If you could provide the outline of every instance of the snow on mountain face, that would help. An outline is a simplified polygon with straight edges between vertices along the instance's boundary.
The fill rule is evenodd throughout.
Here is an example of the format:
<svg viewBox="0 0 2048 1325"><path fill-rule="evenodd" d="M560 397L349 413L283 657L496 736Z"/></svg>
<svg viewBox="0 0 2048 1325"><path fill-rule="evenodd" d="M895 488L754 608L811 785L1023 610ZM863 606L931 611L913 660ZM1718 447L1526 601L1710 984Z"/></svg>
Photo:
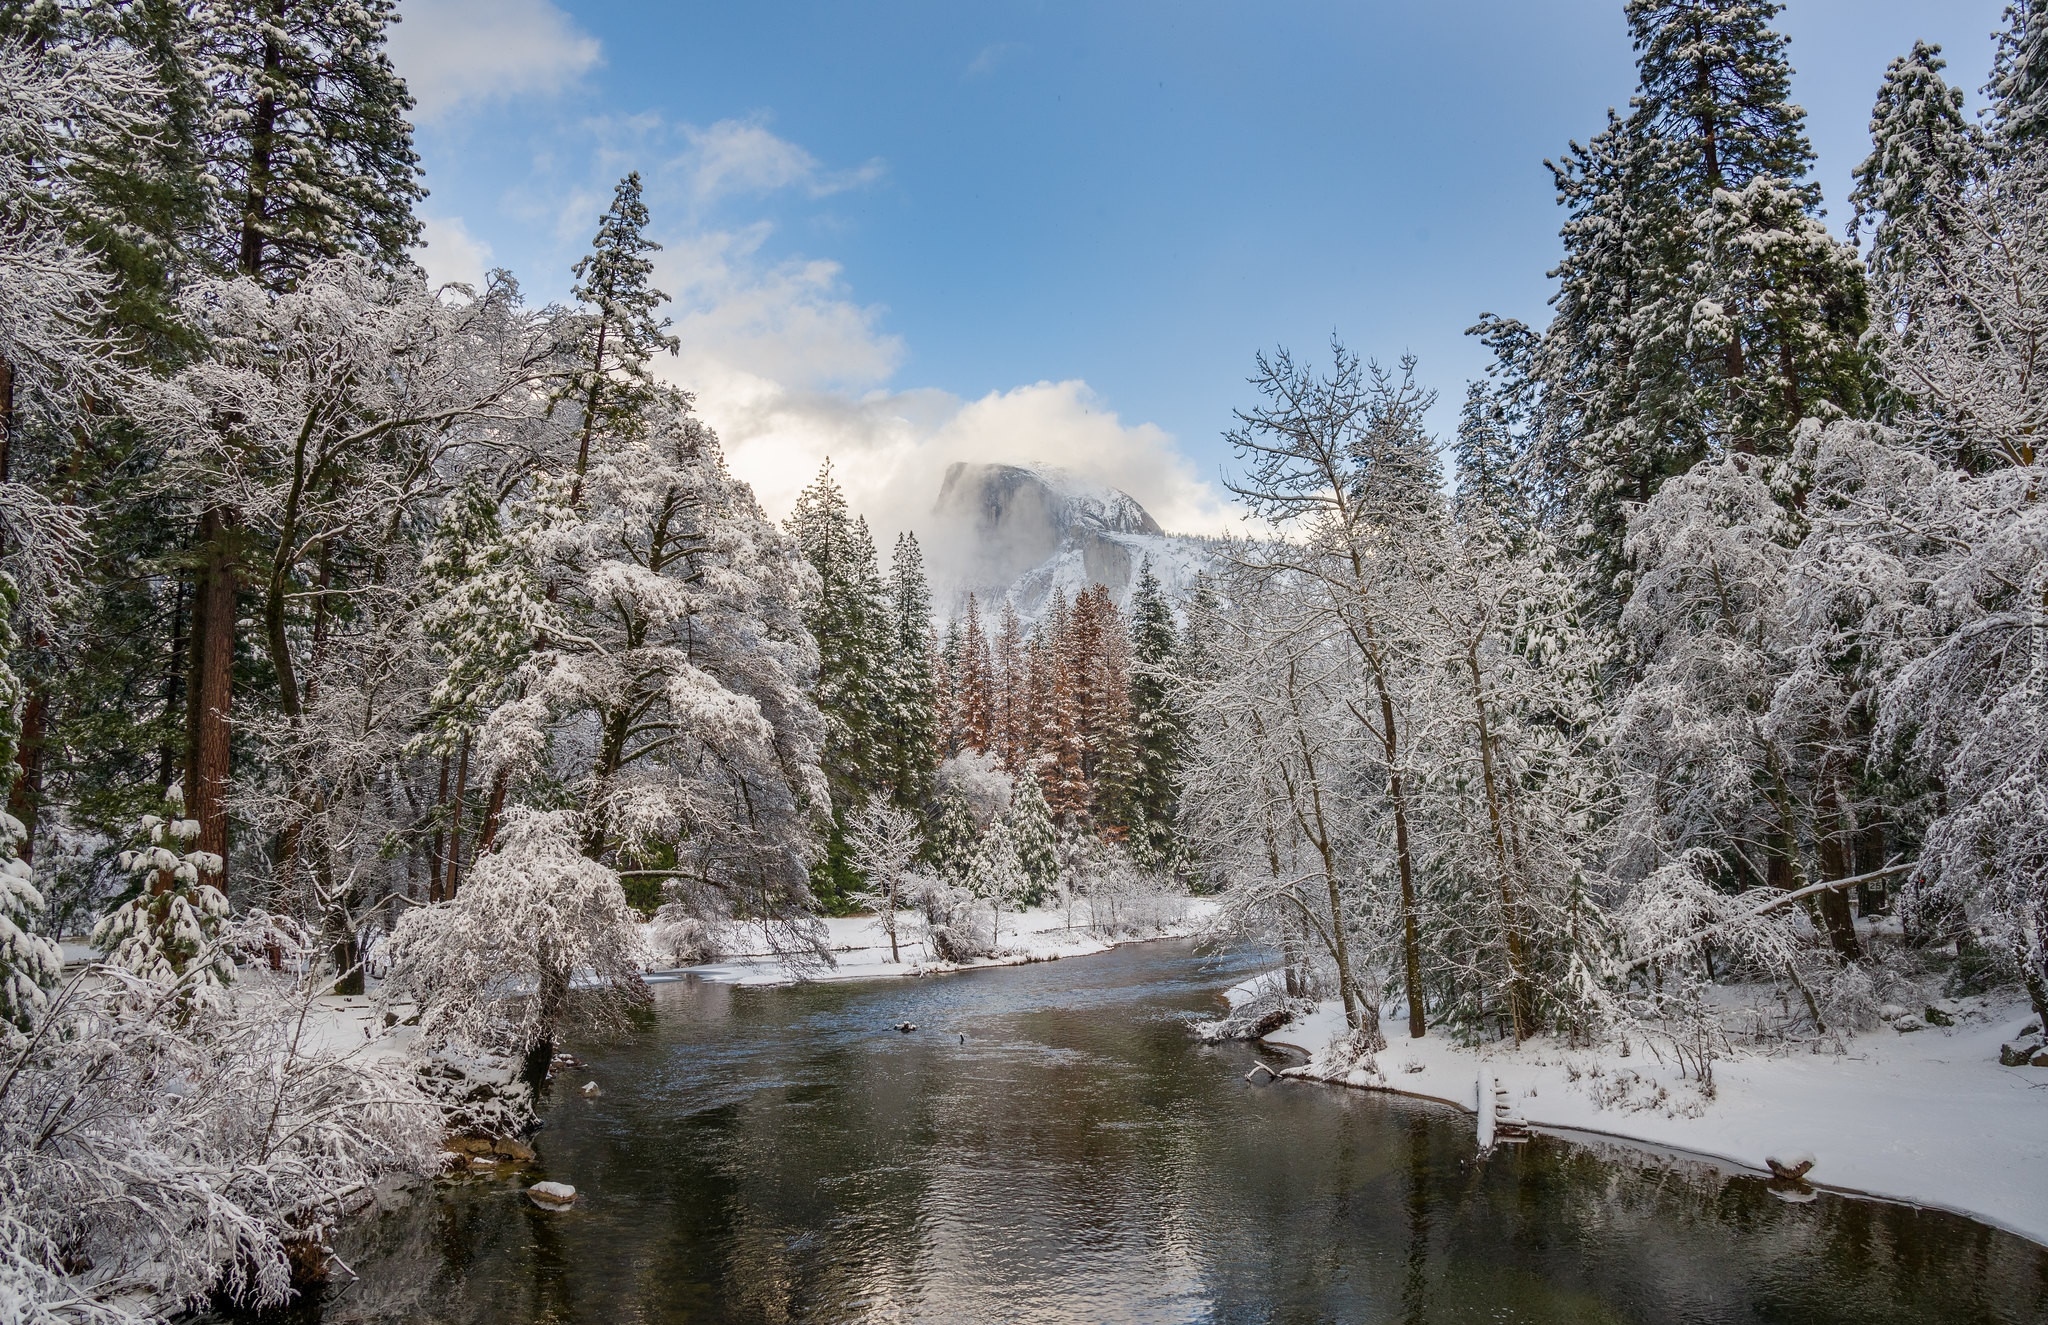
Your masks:
<svg viewBox="0 0 2048 1325"><path fill-rule="evenodd" d="M938 606L945 615L958 615L971 592L991 612L1007 597L1027 626L1044 615L1055 593L1067 598L1095 583L1106 585L1120 606L1126 605L1141 564L1148 560L1170 600L1192 588L1196 574L1211 562L1206 540L1167 534L1134 498L1116 489L1047 467L957 462L948 467L933 513L931 572Z"/></svg>

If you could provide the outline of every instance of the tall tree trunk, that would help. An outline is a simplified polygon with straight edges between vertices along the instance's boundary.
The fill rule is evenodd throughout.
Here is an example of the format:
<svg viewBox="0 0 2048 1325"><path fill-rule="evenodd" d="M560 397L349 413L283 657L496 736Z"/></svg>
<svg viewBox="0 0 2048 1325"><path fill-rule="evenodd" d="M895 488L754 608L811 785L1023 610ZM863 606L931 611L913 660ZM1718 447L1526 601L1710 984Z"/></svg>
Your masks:
<svg viewBox="0 0 2048 1325"><path fill-rule="evenodd" d="M1830 767L1822 775L1827 779L1822 819L1818 826L1818 859L1823 882L1852 877L1849 848L1852 829L1848 819L1836 771ZM1848 896L1844 890L1832 889L1818 895L1819 910L1824 927L1837 954L1847 961L1859 961L1863 956L1856 933Z"/></svg>
<svg viewBox="0 0 2048 1325"><path fill-rule="evenodd" d="M501 767L494 774L474 852L479 855L490 851L495 841L495 834L500 826L509 785L509 771Z"/></svg>
<svg viewBox="0 0 2048 1325"><path fill-rule="evenodd" d="M237 258L240 273L260 282L267 243L265 228L272 178L277 110L274 92L267 89L260 92L248 127L250 151ZM282 72L282 51L274 36L265 37L263 64L265 74L273 80ZM271 7L271 24L281 28L285 15L285 0L276 0Z"/></svg>
<svg viewBox="0 0 2048 1325"><path fill-rule="evenodd" d="M450 754L444 750L441 761L436 806L436 826L431 841L429 863L429 881L428 902L438 902L444 899L447 859L445 852L447 808L452 759Z"/></svg>
<svg viewBox="0 0 2048 1325"><path fill-rule="evenodd" d="M1881 817L1873 812L1866 822L1862 823L1857 830L1855 871L1859 874L1869 874L1885 867L1888 847L1886 827ZM1875 880L1857 886L1857 906L1859 913L1866 917L1883 914L1890 910L1890 892L1886 880Z"/></svg>
<svg viewBox="0 0 2048 1325"><path fill-rule="evenodd" d="M198 544L202 560L193 601L191 681L189 687L185 791L187 816L199 821L198 849L220 855L225 866L216 886L226 887L225 865L229 844L226 798L230 774L232 684L238 587L234 545L234 517L228 510L215 506L202 515Z"/></svg>
<svg viewBox="0 0 2048 1325"><path fill-rule="evenodd" d="M1509 978L1507 1002L1514 1037L1518 1045L1533 1032L1534 1020L1520 905L1517 895L1514 854L1510 849L1507 813L1496 767L1493 736L1484 684L1474 643L1465 650L1482 765L1482 773L1493 842Z"/></svg>
<svg viewBox="0 0 2048 1325"><path fill-rule="evenodd" d="M1382 736L1389 780L1388 791L1393 811L1402 912L1404 977L1408 1008L1408 1026L1411 1039L1425 1038L1426 1028L1415 887L1404 781L1399 770L1395 710L1384 676L1376 663L1374 670L1383 726Z"/></svg>
<svg viewBox="0 0 2048 1325"><path fill-rule="evenodd" d="M24 706L16 753L19 771L11 782L6 811L22 824L25 834L15 852L23 862L32 862L37 813L40 804L44 742L48 703L48 689L39 682L33 682ZM16 424L16 379L12 362L0 355L0 482L10 482Z"/></svg>
<svg viewBox="0 0 2048 1325"><path fill-rule="evenodd" d="M442 900L453 900L456 895L460 879L462 856L462 835L465 797L471 739L466 733L460 745L452 812L451 838Z"/></svg>
<svg viewBox="0 0 2048 1325"><path fill-rule="evenodd" d="M41 804L47 717L49 701L47 688L38 685L31 688L23 709L17 756L19 772L13 780L7 803L7 812L22 824L25 833L16 853L23 862L32 862L39 808Z"/></svg>

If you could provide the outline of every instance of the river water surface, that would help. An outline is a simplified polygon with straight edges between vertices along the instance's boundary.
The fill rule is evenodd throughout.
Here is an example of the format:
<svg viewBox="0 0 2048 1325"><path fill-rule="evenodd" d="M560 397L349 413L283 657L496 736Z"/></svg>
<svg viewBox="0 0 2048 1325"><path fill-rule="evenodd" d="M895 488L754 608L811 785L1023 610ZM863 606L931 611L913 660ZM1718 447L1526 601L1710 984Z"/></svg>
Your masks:
<svg viewBox="0 0 2048 1325"><path fill-rule="evenodd" d="M1242 1078L1261 1050L1196 1045L1183 1026L1256 962L1205 956L1186 943L1153 943L1086 958L925 979L747 989L685 981L657 986L654 1024L617 1043L580 1048L588 1067L558 1087L539 1142L541 1169L520 1179L453 1179L351 1229L339 1249L359 1276L293 1315L321 1322L637 1322L1038 1321L1647 1322L2048 1322L2048 1250L1952 1215L1828 1196L1788 1205L1758 1180L1629 1150L1541 1139L1476 1160L1471 1117L1437 1104L1300 1083L1251 1087ZM544 1213L523 1198L523 1183L544 1177L576 1185L582 1198L569 1212ZM597 1099L566 1088L598 1080Z"/></svg>

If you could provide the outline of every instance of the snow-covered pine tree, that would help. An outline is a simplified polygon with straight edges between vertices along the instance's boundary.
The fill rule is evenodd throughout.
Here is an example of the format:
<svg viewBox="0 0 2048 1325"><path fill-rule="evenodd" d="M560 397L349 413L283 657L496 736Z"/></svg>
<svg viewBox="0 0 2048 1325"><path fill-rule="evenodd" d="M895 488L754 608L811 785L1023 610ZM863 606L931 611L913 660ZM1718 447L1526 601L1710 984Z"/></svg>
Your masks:
<svg viewBox="0 0 2048 1325"><path fill-rule="evenodd" d="M1010 830L1018 859L1029 883L1021 903L1026 906L1040 905L1057 894L1061 883L1058 834L1037 778L1026 773L1018 775L1010 808L1005 817Z"/></svg>
<svg viewBox="0 0 2048 1325"><path fill-rule="evenodd" d="M970 592L959 628L958 663L954 678L956 732L952 744L962 751L984 752L993 749L995 732L995 701L992 655L980 619L980 606L976 596Z"/></svg>
<svg viewBox="0 0 2048 1325"><path fill-rule="evenodd" d="M1174 621L1148 560L1144 561L1132 592L1129 629L1132 664L1129 687L1131 770L1129 796L1130 831L1129 845L1135 859L1144 867L1161 867L1177 855L1175 835L1181 765L1184 753L1185 716L1182 708Z"/></svg>
<svg viewBox="0 0 2048 1325"><path fill-rule="evenodd" d="M1007 769L1016 772L1024 768L1028 704L1028 683L1025 675L1022 627L1013 603L1005 596L992 652L994 728L996 732L996 747Z"/></svg>
<svg viewBox="0 0 2048 1325"><path fill-rule="evenodd" d="M955 884L964 883L981 830L971 806L965 797L956 791L942 789L936 792L930 817L932 825L925 842L925 858L940 878Z"/></svg>
<svg viewBox="0 0 2048 1325"><path fill-rule="evenodd" d="M1001 915L1006 908L1014 911L1021 906L1032 885L1019 857L1017 843L1005 819L997 818L983 831L971 857L964 882L969 893L989 904L994 914L993 937L999 951Z"/></svg>
<svg viewBox="0 0 2048 1325"><path fill-rule="evenodd" d="M1782 457L1798 420L1816 412L1856 409L1866 383L1852 350L1863 326L1859 268L1818 227L1819 191L1806 177L1813 158L1800 109L1789 100L1790 72L1774 0L1629 0L1626 14L1638 59L1639 87L1626 120L1611 115L1605 130L1552 169L1568 211L1555 317L1540 353L1546 468L1565 477L1566 518L1608 624L1626 597L1625 520L1629 507L1647 501L1664 480L1718 451L1740 448ZM1793 288L1782 296L1773 282L1790 277Z"/></svg>
<svg viewBox="0 0 2048 1325"><path fill-rule="evenodd" d="M226 226L219 237L218 270L238 272L275 290L290 286L313 262L354 252L395 267L420 233L411 208L423 195L408 116L414 102L385 51L386 29L398 17L394 0L207 0L189 10L210 113L202 140L217 213Z"/></svg>
<svg viewBox="0 0 2048 1325"><path fill-rule="evenodd" d="M1640 75L1632 116L1660 140L1669 153L1657 166L1683 206L1692 211L1709 202L1715 190L1740 188L1759 175L1797 181L1809 170L1814 156L1805 136L1803 110L1790 101L1791 71L1784 36L1770 25L1784 7L1776 0L1627 0L1625 10Z"/></svg>
<svg viewBox="0 0 2048 1325"><path fill-rule="evenodd" d="M1654 339L1645 325L1645 311L1654 306L1651 230L1674 223L1651 189L1644 161L1650 151L1641 126L1610 113L1606 127L1583 145L1574 142L1561 162L1547 163L1567 218L1560 232L1565 252L1556 270L1555 313L1530 376L1540 393L1538 472L1556 486L1561 526L1579 568L1586 596L1602 625L1611 629L1628 594L1628 567L1623 549L1628 509L1649 499L1659 481L1700 448L1671 415L1669 391L1650 393L1645 384L1670 376L1668 342Z"/></svg>
<svg viewBox="0 0 2048 1325"><path fill-rule="evenodd" d="M1869 316L1861 265L1853 252L1832 237L1816 215L1809 192L1774 176L1757 176L1738 189L1719 189L1694 221L1700 254L1688 282L1695 295L1688 342L1694 351L1725 350L1726 375L1705 403L1712 437L1720 449L1784 456L1790 450L1793 429L1803 418L1836 419L1861 410L1869 371L1859 343Z"/></svg>
<svg viewBox="0 0 2048 1325"><path fill-rule="evenodd" d="M1051 812L1064 829L1076 830L1087 821L1090 799L1085 763L1086 747L1082 724L1081 686L1084 679L1074 642L1074 608L1064 597L1055 593L1048 615L1039 627L1034 671L1041 679L1035 686L1038 771Z"/></svg>
<svg viewBox="0 0 2048 1325"><path fill-rule="evenodd" d="M561 390L579 409L576 459L569 501L578 503L594 440L602 433L629 431L638 425L656 390L647 366L657 352L675 353L678 341L666 332L670 322L658 313L667 296L651 286L653 263L646 255L661 248L644 234L650 220L637 171L618 182L610 208L601 216L591 251L575 263L573 295L585 311L577 336L569 375Z"/></svg>
<svg viewBox="0 0 2048 1325"><path fill-rule="evenodd" d="M138 894L98 921L91 942L104 953L109 964L164 992L174 992L186 1008L202 1011L219 1006L234 978L235 962L219 939L229 911L226 897L210 880L220 876L223 865L215 854L191 848L201 831L197 822L185 817L182 791L174 785L167 795L163 815L146 815L136 828L146 843L121 854L120 866L132 875Z"/></svg>
<svg viewBox="0 0 2048 1325"><path fill-rule="evenodd" d="M899 534L892 556L888 587L888 625L891 632L886 653L886 707L883 725L885 748L880 776L897 806L922 815L931 797L933 773L940 761L938 707L938 683L929 590L920 547L913 533Z"/></svg>
<svg viewBox="0 0 2048 1325"><path fill-rule="evenodd" d="M0 811L0 1042L9 1039L4 1028L27 1032L48 1004L47 992L62 975L62 954L57 942L35 931L44 903L28 864L19 858L19 846L27 834L18 821Z"/></svg>
<svg viewBox="0 0 2048 1325"><path fill-rule="evenodd" d="M2005 7L2003 28L1998 32L1991 78L1985 90L1991 102L1991 117L1998 145L2004 150L2017 150L2034 143L2048 133L2048 0L2014 0Z"/></svg>
<svg viewBox="0 0 2048 1325"><path fill-rule="evenodd" d="M797 547L817 575L815 595L806 600L805 623L818 646L820 662L815 700L829 727L823 762L833 797L833 825L813 888L827 908L837 908L861 884L844 836L847 817L887 787L885 725L890 705L890 669L893 650L888 597L866 521L852 516L827 460L813 483L801 493L786 526Z"/></svg>
<svg viewBox="0 0 2048 1325"><path fill-rule="evenodd" d="M1904 303L1907 279L1920 263L1929 259L1941 236L1952 233L1952 212L1961 206L1972 179L1980 173L1978 134L1962 115L1963 90L1950 86L1940 74L1945 65L1938 46L1916 41L1911 53L1891 61L1870 119L1871 152L1854 172L1852 241L1868 226L1871 241L1866 257L1878 315L1889 324L1911 323L1915 312Z"/></svg>

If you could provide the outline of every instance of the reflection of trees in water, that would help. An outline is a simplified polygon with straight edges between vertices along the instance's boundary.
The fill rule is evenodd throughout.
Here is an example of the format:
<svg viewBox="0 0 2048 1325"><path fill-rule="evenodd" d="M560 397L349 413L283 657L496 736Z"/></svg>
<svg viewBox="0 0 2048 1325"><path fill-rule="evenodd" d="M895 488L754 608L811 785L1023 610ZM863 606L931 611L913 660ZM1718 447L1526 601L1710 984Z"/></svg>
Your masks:
<svg viewBox="0 0 2048 1325"><path fill-rule="evenodd" d="M1793 1322L1995 1321L2042 1318L2048 1305L2048 1252L1965 1221L1924 1211L1828 1198L1787 1206L1756 1180L1615 1145L1580 1146L1544 1138L1476 1160L1470 1119L1439 1106L1300 1084L1245 1086L1246 1047L1193 1047L1171 1013L1203 1002L1202 986L1141 983L1188 979L1188 962L1133 949L1109 958L895 988L827 986L769 992L665 988L663 1029L607 1056L603 1102L562 1098L541 1141L550 1176L577 1183L587 1201L562 1215L530 1208L514 1180L454 1182L407 1209L350 1226L339 1249L364 1276L299 1318L311 1322L733 1321L1192 1318L1239 1320L1658 1322L1675 1319ZM1122 973L1139 985L1118 998L1082 987L1061 1009L1029 1011L1059 985ZM933 1029L961 1021L970 1036L901 1037L882 1029L904 1014Z"/></svg>

